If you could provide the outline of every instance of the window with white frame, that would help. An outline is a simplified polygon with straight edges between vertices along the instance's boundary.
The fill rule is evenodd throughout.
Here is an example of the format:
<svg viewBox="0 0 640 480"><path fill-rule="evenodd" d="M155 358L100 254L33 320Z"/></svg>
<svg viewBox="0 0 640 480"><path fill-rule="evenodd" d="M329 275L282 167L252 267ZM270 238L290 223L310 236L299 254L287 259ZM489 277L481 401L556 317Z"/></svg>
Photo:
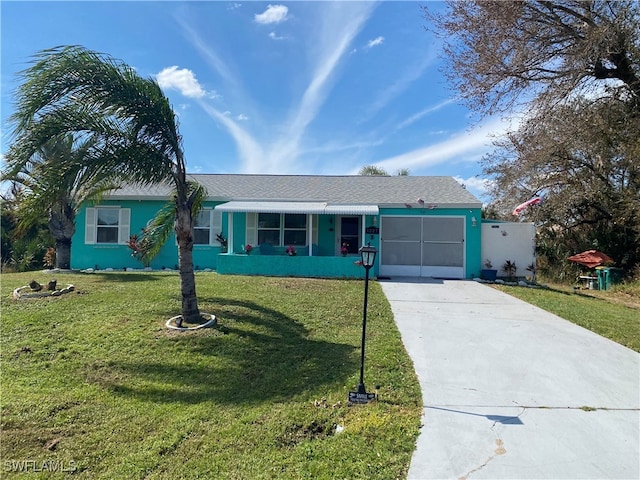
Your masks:
<svg viewBox="0 0 640 480"><path fill-rule="evenodd" d="M119 221L119 209L107 208L97 208L96 235L96 243L118 243Z"/></svg>
<svg viewBox="0 0 640 480"><path fill-rule="evenodd" d="M274 246L297 245L305 245L307 236L307 214L278 213L258 213L258 220L257 228L258 238L258 244L270 244Z"/></svg>
<svg viewBox="0 0 640 480"><path fill-rule="evenodd" d="M221 212L208 208L207 208L200 211L194 220L194 245L213 245L215 242L217 234L221 233Z"/></svg>
<svg viewBox="0 0 640 480"><path fill-rule="evenodd" d="M117 207L96 207L86 209L85 236L85 243L90 244L125 244L129 240L130 228L130 209Z"/></svg>
<svg viewBox="0 0 640 480"><path fill-rule="evenodd" d="M211 233L211 210L201 210L198 214L194 220L194 245L207 245L210 243Z"/></svg>

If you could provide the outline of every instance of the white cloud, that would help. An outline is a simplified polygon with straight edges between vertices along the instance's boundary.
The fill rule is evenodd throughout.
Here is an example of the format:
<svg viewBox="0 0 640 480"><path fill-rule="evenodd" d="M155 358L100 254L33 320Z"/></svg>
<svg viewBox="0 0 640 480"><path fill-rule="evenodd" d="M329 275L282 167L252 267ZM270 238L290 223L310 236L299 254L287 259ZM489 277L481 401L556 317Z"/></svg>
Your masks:
<svg viewBox="0 0 640 480"><path fill-rule="evenodd" d="M239 126L231 117L229 111L221 112L208 104L204 100L199 100L200 105L208 115L218 121L227 129L234 140L238 150L238 155L242 162L244 173L251 173L263 171L263 163L265 156L263 151L259 144L252 138L252 136Z"/></svg>
<svg viewBox="0 0 640 480"><path fill-rule="evenodd" d="M402 129L412 124L426 115L433 112L437 111L446 106L454 102L454 99L448 99L433 106L430 106L413 115L406 119L396 126L395 131ZM442 133L442 131L437 132L430 132L433 133Z"/></svg>
<svg viewBox="0 0 640 480"><path fill-rule="evenodd" d="M458 182L466 187L466 189L479 198L485 197L488 193L491 186L491 180L482 178L475 176L467 178L466 179L459 176L453 176Z"/></svg>
<svg viewBox="0 0 640 480"><path fill-rule="evenodd" d="M269 4L267 8L264 12L259 14L255 14L254 19L256 23L263 24L268 24L279 23L287 20L288 7L281 5L273 5Z"/></svg>
<svg viewBox="0 0 640 480"><path fill-rule="evenodd" d="M432 50L417 62L407 68L402 74L398 75L394 83L379 93L377 97L367 110L366 118L369 118L388 104L395 98L405 91L410 85L421 77L424 72L437 58L434 50Z"/></svg>
<svg viewBox="0 0 640 480"><path fill-rule="evenodd" d="M201 38L199 34L181 17L177 17L177 20L183 29L187 38L206 60L207 62L215 71L228 85L236 87L240 84L239 80L233 74L226 64L217 54L211 45Z"/></svg>
<svg viewBox="0 0 640 480"><path fill-rule="evenodd" d="M282 40L286 38L283 36L279 36L274 32L270 32L269 35L270 38L274 40Z"/></svg>
<svg viewBox="0 0 640 480"><path fill-rule="evenodd" d="M155 76L160 87L164 89L174 89L180 91L181 94L187 97L194 98L201 98L207 95L207 93L199 84L194 73L190 70L185 68L180 70L178 66L173 66L164 69Z"/></svg>
<svg viewBox="0 0 640 480"><path fill-rule="evenodd" d="M379 36L372 40L371 40L367 43L367 47L370 48L374 47L375 46L381 45L384 41L385 40L383 36Z"/></svg>
<svg viewBox="0 0 640 480"><path fill-rule="evenodd" d="M403 168L407 168L411 170L418 170L456 160L456 161L477 162L483 154L492 148L492 143L494 138L503 134L513 126L499 119L493 119L470 131L453 136L444 141L376 162L375 165L383 168L388 171L396 171Z"/></svg>
<svg viewBox="0 0 640 480"><path fill-rule="evenodd" d="M376 3L362 2L318 2L320 14L317 18L319 26L312 34L313 38L307 43L310 69L298 72L307 80L305 92L298 98L293 100L293 105L285 120L273 119L268 121L270 129L253 131L266 123L259 121L248 123L249 115L232 113L233 110L254 112L251 97L238 86L239 82L231 82L233 77L211 48L202 41L196 32L183 22L183 27L191 40L229 84L230 93L225 91L225 97L232 99L229 110L218 109L205 98L200 98L198 103L206 113L228 132L235 144L241 171L245 173L299 173L305 166L299 159L303 153L303 141L309 124L313 122L335 82L342 63L353 47L352 43L367 22L376 7ZM256 23L275 23L278 11L282 17L279 21L285 21L288 10L274 8L279 6L270 5L264 13L256 16ZM274 40L279 37L275 31L269 36Z"/></svg>
<svg viewBox="0 0 640 480"><path fill-rule="evenodd" d="M314 120L330 89L341 60L349 51L350 44L364 26L372 13L376 5L359 2L330 2L320 19L322 36L314 43L318 53L315 57L315 65L310 82L286 127L286 133L273 146L270 159L273 168L280 168L279 163L284 161L290 164L292 158L296 158L300 142L308 125Z"/></svg>
<svg viewBox="0 0 640 480"><path fill-rule="evenodd" d="M239 8L243 5L240 3L235 2L231 4L230 3L227 7L227 10L231 11Z"/></svg>

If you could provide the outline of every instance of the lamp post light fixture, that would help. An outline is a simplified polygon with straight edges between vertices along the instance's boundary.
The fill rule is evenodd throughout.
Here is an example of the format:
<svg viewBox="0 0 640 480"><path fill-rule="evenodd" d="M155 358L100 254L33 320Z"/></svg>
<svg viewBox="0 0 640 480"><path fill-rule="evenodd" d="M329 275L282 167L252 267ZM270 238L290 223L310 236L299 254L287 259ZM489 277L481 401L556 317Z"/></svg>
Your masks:
<svg viewBox="0 0 640 480"><path fill-rule="evenodd" d="M367 313L368 293L369 271L374 265L377 252L377 248L371 247L369 243L367 246L362 246L359 251L362 265L365 269L365 284L363 310L363 320L362 331L361 350L360 373L359 383L356 392L349 392L349 401L352 403L367 403L377 396L375 393L367 393L364 383L364 365L365 347L366 329Z"/></svg>

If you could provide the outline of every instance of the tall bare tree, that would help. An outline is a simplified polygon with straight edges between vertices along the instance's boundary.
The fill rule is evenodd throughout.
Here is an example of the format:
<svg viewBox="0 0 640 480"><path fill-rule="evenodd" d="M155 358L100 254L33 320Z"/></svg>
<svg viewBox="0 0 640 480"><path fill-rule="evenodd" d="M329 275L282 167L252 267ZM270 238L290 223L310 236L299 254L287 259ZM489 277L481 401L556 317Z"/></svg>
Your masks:
<svg viewBox="0 0 640 480"><path fill-rule="evenodd" d="M161 183L172 185L176 191L173 200L175 217L174 230L177 237L182 299L182 320L192 322L199 321L200 316L197 302L193 260L193 234L194 210L206 195L203 187L188 180L183 150L176 117L166 97L155 80L141 77L129 66L107 55L91 51L79 46L63 46L40 52L34 58L32 65L20 74L23 81L17 91L16 111L12 116L14 140L12 147L12 155L16 162L28 163L38 149L52 140L71 132L76 139L90 137L94 140L93 153L83 158L83 167L97 175L101 174L118 176L142 185Z"/></svg>
<svg viewBox="0 0 640 480"><path fill-rule="evenodd" d="M437 32L444 40L445 73L451 83L470 107L484 114L509 111L515 106L527 103L538 110L551 107L576 94L617 97L634 102L636 108L640 108L640 3L635 0L567 0L488 1L484 0L459 1L449 0L445 10L439 10L428 4L423 9L425 16L435 27Z"/></svg>
<svg viewBox="0 0 640 480"><path fill-rule="evenodd" d="M444 10L428 3L423 9L425 16L443 38L444 72L461 98L480 115L517 114L525 118L519 128L497 143L496 150L483 160L483 172L492 179L493 209L504 215L521 202L536 194L545 198L541 206L525 211L523 217L537 222L548 247L549 265L559 264L571 250L594 247L609 250L621 265L630 269L640 264L640 214L639 210L640 140L640 2L633 0L566 0L476 1L448 1Z"/></svg>

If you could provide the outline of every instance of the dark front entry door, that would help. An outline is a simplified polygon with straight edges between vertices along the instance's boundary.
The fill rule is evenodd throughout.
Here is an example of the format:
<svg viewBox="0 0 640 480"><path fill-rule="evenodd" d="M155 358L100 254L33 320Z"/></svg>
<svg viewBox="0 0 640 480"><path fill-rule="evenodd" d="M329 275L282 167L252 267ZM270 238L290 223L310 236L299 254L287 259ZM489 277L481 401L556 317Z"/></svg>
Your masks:
<svg viewBox="0 0 640 480"><path fill-rule="evenodd" d="M338 250L339 252L342 245L346 245L349 254L357 254L360 246L360 217L354 216L344 216L340 218L340 240Z"/></svg>

